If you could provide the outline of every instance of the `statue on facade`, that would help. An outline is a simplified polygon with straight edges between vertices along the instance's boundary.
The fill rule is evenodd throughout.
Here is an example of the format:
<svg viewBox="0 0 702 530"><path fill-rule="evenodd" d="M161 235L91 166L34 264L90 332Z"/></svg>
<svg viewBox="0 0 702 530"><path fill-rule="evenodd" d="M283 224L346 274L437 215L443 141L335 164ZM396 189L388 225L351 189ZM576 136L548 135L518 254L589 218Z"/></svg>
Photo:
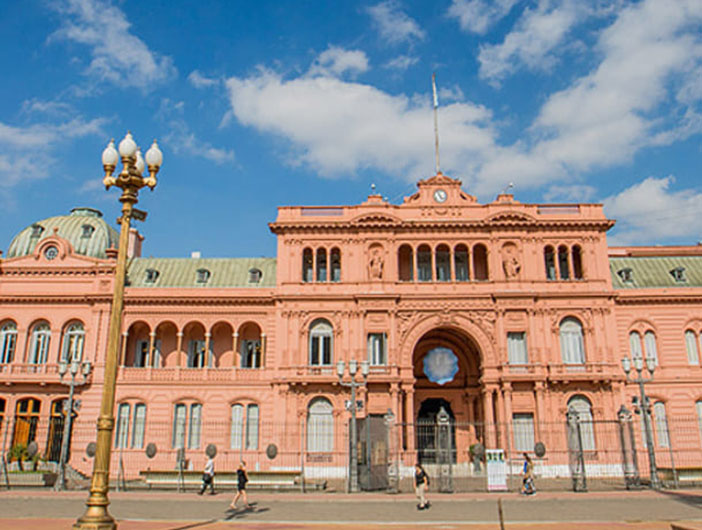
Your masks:
<svg viewBox="0 0 702 530"><path fill-rule="evenodd" d="M369 275L371 279L376 280L381 280L383 276L384 261L382 256L382 252L380 248L374 248L372 252L368 267L369 267Z"/></svg>
<svg viewBox="0 0 702 530"><path fill-rule="evenodd" d="M516 254L516 249L512 243L512 245L508 244L503 247L503 255L502 264L506 279L510 280L518 277L521 269L521 265L515 254Z"/></svg>

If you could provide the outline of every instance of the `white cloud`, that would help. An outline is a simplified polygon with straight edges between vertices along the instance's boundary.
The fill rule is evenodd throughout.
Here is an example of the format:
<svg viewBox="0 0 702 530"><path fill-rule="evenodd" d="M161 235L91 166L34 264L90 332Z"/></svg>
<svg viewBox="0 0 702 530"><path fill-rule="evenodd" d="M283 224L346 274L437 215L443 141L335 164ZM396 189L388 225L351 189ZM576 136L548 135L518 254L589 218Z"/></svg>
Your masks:
<svg viewBox="0 0 702 530"><path fill-rule="evenodd" d="M331 46L319 55L310 67L308 74L312 76L341 76L345 73L349 73L352 76L368 71L368 59L365 53L359 50L347 50L339 47Z"/></svg>
<svg viewBox="0 0 702 530"><path fill-rule="evenodd" d="M200 140L190 129L184 117L185 103L181 101L174 102L167 98L161 101L159 116L169 126L169 131L164 137L164 144L167 144L174 153L182 153L193 156L200 157L220 165L233 162L235 158L234 150L214 147L210 143Z"/></svg>
<svg viewBox="0 0 702 530"><path fill-rule="evenodd" d="M322 175L338 177L371 167L414 179L432 174L433 160L432 110L428 95L418 104L404 95L393 96L368 85L343 81L330 76L304 77L286 80L272 71L263 70L248 78L231 77L226 83L234 117L242 124L289 140L292 148L289 163L306 164ZM441 119L442 141L442 159L444 168L463 171L474 166L493 145L493 131L489 128L490 113L482 107L464 103L455 103L442 109Z"/></svg>
<svg viewBox="0 0 702 530"><path fill-rule="evenodd" d="M105 135L102 128L107 120L101 119L86 121L81 118L75 118L66 122L55 124L46 123L20 127L0 123L0 188L9 188L24 180L45 178L49 176L51 169L56 163L54 156L54 151L71 139L94 135Z"/></svg>
<svg viewBox="0 0 702 530"><path fill-rule="evenodd" d="M206 88L217 85L220 81L215 78L209 78L202 75L198 70L194 70L188 75L188 80L194 87L199 89Z"/></svg>
<svg viewBox="0 0 702 530"><path fill-rule="evenodd" d="M367 11L378 28L380 33L381 38L391 44L395 44L417 40L421 40L425 37L425 33L419 26L416 21L403 12L397 0L387 0L369 8L368 7Z"/></svg>
<svg viewBox="0 0 702 530"><path fill-rule="evenodd" d="M603 59L592 72L578 79L568 88L550 96L541 109L531 129L536 140L531 146L519 144L506 148L481 168L479 176L479 189L493 190L501 183L519 177L521 184L539 185L557 178L563 179L599 167L607 167L628 161L640 149L665 140L674 141L676 134L692 134L701 125L695 116L698 110L691 109L688 129L681 130L677 119L666 106L672 102L668 87L701 70L702 42L699 31L702 20L702 3L693 0L671 3L660 0L647 0L623 9L615 22L601 33L598 44ZM686 111L683 101L678 101L684 115Z"/></svg>
<svg viewBox="0 0 702 530"><path fill-rule="evenodd" d="M595 195L596 189L592 186L580 184L574 184L572 185L556 185L550 186L543 196L544 201L549 202L590 202Z"/></svg>
<svg viewBox="0 0 702 530"><path fill-rule="evenodd" d="M406 70L418 62L419 58L415 56L400 55L388 61L383 67L390 69L402 70Z"/></svg>
<svg viewBox="0 0 702 530"><path fill-rule="evenodd" d="M62 17L60 29L54 33L54 37L64 39L86 45L90 48L92 59L85 74L124 87L135 87L147 90L159 83L168 80L177 74L171 57L162 56L153 51L139 38L130 32L131 25L122 10L104 0L61 0L52 4Z"/></svg>
<svg viewBox="0 0 702 530"><path fill-rule="evenodd" d="M490 27L509 13L518 0L453 0L448 12L449 16L457 19L461 28L466 31L481 34L485 33Z"/></svg>
<svg viewBox="0 0 702 530"><path fill-rule="evenodd" d="M578 3L574 0L566 0L560 3L554 4L549 0L542 0L536 9L526 9L516 25L515 29L507 35L502 43L482 45L479 54L480 68L479 73L480 77L488 80L495 85L523 65L532 70L545 70L551 67L555 61L552 51L562 43L569 31L579 19L583 21L586 10L583 3Z"/></svg>
<svg viewBox="0 0 702 530"><path fill-rule="evenodd" d="M700 204L702 204L702 193L689 189L674 191L670 189L676 180L671 176L661 178L650 177L618 193L603 200L605 214L609 217L617 220L616 235L609 238L611 244L625 245L657 240L674 239L678 240L693 237L697 240L702 239L702 219L699 215Z"/></svg>

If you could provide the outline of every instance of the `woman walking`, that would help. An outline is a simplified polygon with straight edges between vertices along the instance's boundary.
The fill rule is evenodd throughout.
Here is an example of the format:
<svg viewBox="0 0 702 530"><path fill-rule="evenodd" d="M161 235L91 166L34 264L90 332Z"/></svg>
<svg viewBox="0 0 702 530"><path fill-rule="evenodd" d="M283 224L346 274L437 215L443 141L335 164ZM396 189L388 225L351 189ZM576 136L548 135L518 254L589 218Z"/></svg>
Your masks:
<svg viewBox="0 0 702 530"><path fill-rule="evenodd" d="M524 459L522 485L522 489L521 493L527 495L531 495L535 494L535 488L533 476L533 463L527 452L523 453Z"/></svg>
<svg viewBox="0 0 702 530"><path fill-rule="evenodd" d="M417 507L418 510L423 510L430 507L430 503L426 499L425 494L429 484L429 476L418 461L415 466L415 479L416 495L419 500Z"/></svg>
<svg viewBox="0 0 702 530"><path fill-rule="evenodd" d="M244 504L246 509L250 508L247 497L246 490L246 484L248 481L248 476L246 472L246 465L244 461L241 461L238 469L237 470L237 493L234 499L230 505L231 510L237 508L236 504L239 498L243 498Z"/></svg>

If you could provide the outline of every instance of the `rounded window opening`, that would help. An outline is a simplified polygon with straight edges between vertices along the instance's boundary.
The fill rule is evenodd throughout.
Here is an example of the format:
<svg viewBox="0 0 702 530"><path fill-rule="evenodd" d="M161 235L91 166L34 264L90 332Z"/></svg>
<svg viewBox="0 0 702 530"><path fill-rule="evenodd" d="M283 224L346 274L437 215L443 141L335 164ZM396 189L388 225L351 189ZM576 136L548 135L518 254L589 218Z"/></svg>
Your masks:
<svg viewBox="0 0 702 530"><path fill-rule="evenodd" d="M459 369L458 364L458 358L451 349L444 347L437 347L430 350L425 356L423 360L423 365L424 373L429 380L440 385L452 382Z"/></svg>

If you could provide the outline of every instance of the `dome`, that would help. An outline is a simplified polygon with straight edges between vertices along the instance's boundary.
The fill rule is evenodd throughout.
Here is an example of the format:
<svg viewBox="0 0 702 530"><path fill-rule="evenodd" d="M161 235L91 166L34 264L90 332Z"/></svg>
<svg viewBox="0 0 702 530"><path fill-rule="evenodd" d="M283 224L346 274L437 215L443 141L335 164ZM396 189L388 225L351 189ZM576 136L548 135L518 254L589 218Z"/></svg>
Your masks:
<svg viewBox="0 0 702 530"><path fill-rule="evenodd" d="M119 233L107 224L99 210L87 207L73 208L69 215L51 217L34 223L17 234L10 244L6 257L8 258L31 255L39 242L55 233L60 237L70 242L76 254L103 259L107 257L105 250L111 247L118 247Z"/></svg>

